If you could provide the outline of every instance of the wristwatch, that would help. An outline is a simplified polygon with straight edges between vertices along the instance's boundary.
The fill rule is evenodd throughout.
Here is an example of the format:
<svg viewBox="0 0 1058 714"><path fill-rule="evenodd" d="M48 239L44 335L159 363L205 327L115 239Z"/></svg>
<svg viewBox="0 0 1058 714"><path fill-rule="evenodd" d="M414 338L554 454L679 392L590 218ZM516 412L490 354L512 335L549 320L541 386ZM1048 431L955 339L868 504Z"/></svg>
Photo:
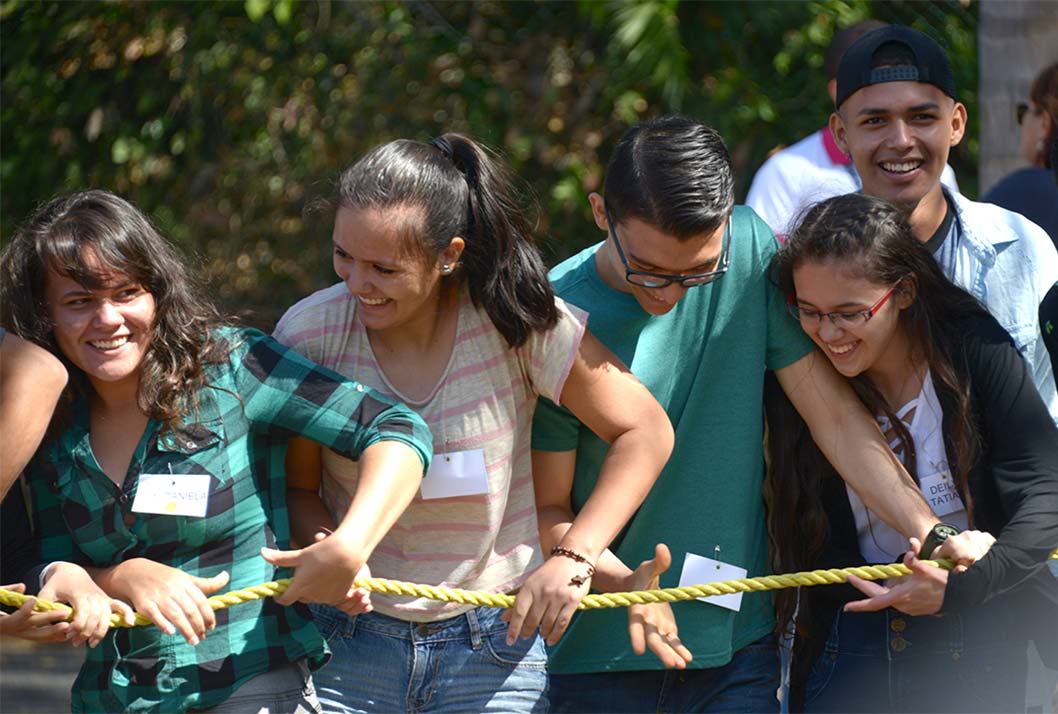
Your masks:
<svg viewBox="0 0 1058 714"><path fill-rule="evenodd" d="M937 523L931 528L926 537L918 554L918 558L922 560L931 558L933 551L942 544L950 537L958 534L962 531L957 527L953 525L945 523Z"/></svg>

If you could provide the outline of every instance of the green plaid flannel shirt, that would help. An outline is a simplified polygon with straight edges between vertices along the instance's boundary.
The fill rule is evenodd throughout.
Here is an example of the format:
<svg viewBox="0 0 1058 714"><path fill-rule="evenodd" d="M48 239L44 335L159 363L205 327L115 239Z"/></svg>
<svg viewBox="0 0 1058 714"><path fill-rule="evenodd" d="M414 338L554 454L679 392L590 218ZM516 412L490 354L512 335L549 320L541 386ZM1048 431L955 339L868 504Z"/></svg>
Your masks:
<svg viewBox="0 0 1058 714"><path fill-rule="evenodd" d="M413 411L309 361L256 330L224 328L217 333L231 347L228 362L213 366L211 385L200 394L200 414L162 435L159 422L151 421L137 446L123 487L116 486L99 467L90 447L87 408L79 409L78 421L51 446L32 471L31 482L42 562L65 560L105 568L132 558L147 558L207 578L228 569L231 589L249 587L290 574L273 568L258 554L262 546L285 548L289 540L284 467L287 438L300 434L353 459L374 442L393 439L408 444L420 454L426 470L433 449L427 425ZM178 634L169 637L155 627L112 630L96 648L86 650L86 660L73 687L74 711L179 711L211 707L225 700L247 679L305 657L315 669L324 663L328 652L304 605L283 608L269 598L217 611L217 626L199 645L192 647ZM205 518L153 514L131 511L141 473L210 474L210 490Z"/></svg>

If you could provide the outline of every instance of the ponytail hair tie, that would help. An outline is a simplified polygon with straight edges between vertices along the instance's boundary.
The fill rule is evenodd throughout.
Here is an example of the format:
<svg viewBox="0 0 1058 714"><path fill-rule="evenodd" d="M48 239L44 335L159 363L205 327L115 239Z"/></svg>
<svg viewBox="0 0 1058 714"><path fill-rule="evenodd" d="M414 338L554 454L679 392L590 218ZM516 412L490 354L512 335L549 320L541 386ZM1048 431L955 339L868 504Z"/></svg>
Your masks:
<svg viewBox="0 0 1058 714"><path fill-rule="evenodd" d="M440 151L447 159L452 160L453 156L453 153L451 145L447 139L443 136L438 136L429 141L429 144Z"/></svg>

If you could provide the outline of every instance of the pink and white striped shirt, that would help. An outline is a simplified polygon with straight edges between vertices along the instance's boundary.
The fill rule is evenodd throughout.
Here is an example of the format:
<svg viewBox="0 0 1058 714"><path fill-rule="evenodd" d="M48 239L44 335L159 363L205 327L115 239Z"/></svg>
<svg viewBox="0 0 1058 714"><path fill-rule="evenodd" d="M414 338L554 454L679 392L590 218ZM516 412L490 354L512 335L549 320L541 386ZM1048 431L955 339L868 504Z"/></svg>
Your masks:
<svg viewBox="0 0 1058 714"><path fill-rule="evenodd" d="M376 361L365 329L357 317L357 303L341 282L307 297L291 307L276 326L275 338L316 362L408 405L422 416L433 432L435 454L483 448L488 482L487 494L424 500L419 494L376 549L369 562L373 576L460 588L504 593L518 587L541 562L531 469L530 431L538 394L558 402L587 324L587 313L556 298L560 319L556 327L545 333L535 332L521 348L511 350L483 308L475 308L466 289L460 297L457 333L449 364L438 383L425 400L410 400L389 383ZM356 463L323 449L322 497L336 519L340 520L355 493L358 475ZM371 595L377 612L407 620L426 622L454 617L474 606L395 596Z"/></svg>

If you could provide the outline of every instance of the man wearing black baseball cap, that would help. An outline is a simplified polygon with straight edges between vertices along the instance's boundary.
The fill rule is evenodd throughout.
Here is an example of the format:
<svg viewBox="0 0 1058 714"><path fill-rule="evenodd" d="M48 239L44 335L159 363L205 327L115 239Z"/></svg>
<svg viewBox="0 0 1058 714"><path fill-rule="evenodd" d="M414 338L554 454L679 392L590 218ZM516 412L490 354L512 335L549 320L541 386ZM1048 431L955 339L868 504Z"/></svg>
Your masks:
<svg viewBox="0 0 1058 714"><path fill-rule="evenodd" d="M966 129L967 109L957 99L952 69L945 51L926 35L905 26L891 25L863 36L848 49L838 67L835 106L829 124L839 148L850 154L862 182L863 193L888 200L906 213L917 238L928 246L948 277L981 300L1009 333L1032 370L1034 381L1053 418L1058 422L1058 395L1049 356L1040 334L1037 309L1048 289L1058 280L1058 253L1043 229L1018 214L991 204L977 203L943 187L939 181L951 148L960 142Z"/></svg>
<svg viewBox="0 0 1058 714"><path fill-rule="evenodd" d="M831 197L858 191L861 183L849 156L838 148L828 126L824 125L821 129L783 149L770 155L755 174L745 200L782 240L795 224L798 217L808 206ZM844 53L858 38L888 25L880 20L868 19L843 27L835 33L824 54L823 75L817 79L825 79L825 89L832 104L835 100L837 70ZM941 176L942 183L955 191L959 190L954 171L946 165Z"/></svg>

